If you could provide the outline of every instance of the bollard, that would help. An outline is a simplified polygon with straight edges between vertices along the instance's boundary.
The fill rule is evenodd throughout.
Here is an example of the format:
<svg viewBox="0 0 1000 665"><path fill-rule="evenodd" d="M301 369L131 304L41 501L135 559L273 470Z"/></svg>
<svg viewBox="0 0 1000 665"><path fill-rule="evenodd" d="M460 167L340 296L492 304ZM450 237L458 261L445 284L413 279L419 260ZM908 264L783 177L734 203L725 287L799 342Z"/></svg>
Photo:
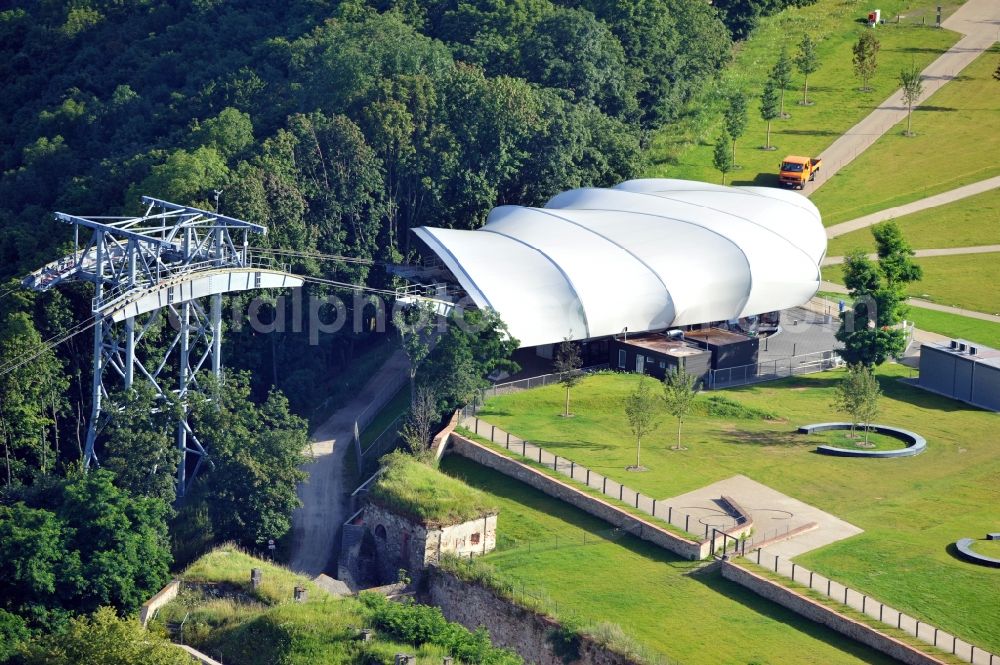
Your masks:
<svg viewBox="0 0 1000 665"><path fill-rule="evenodd" d="M879 617L879 621L883 621L883 618L884 604L880 603Z"/></svg>
<svg viewBox="0 0 1000 665"><path fill-rule="evenodd" d="M607 493L607 477L603 477L602 489L602 493L605 494Z"/></svg>
<svg viewBox="0 0 1000 665"><path fill-rule="evenodd" d="M586 483L588 486L589 488L590 484L590 471L588 467L586 474Z"/></svg>
<svg viewBox="0 0 1000 665"><path fill-rule="evenodd" d="M848 594L848 589L845 585L844 592L844 602L845 606L847 604Z"/></svg>
<svg viewBox="0 0 1000 665"><path fill-rule="evenodd" d="M793 561L792 565L791 574L791 578L794 582L795 580L795 575L796 565Z"/></svg>
<svg viewBox="0 0 1000 665"><path fill-rule="evenodd" d="M258 590L262 582L262 570L259 568L253 568L251 571L251 586L253 590Z"/></svg>
<svg viewBox="0 0 1000 665"><path fill-rule="evenodd" d="M862 597L863 598L862 603L862 613L865 613L866 602L867 598L864 594Z"/></svg>
<svg viewBox="0 0 1000 665"><path fill-rule="evenodd" d="M672 506L668 506L668 522L672 522Z"/></svg>
<svg viewBox="0 0 1000 665"><path fill-rule="evenodd" d="M919 632L920 620L916 620L915 635L915 636L919 638Z"/></svg>
<svg viewBox="0 0 1000 665"><path fill-rule="evenodd" d="M492 443L495 439L495 429L496 429L495 425L491 425L491 435L490 439Z"/></svg>
<svg viewBox="0 0 1000 665"><path fill-rule="evenodd" d="M776 573L778 571L779 557L778 555L775 555L774 560L775 567L774 569Z"/></svg>
<svg viewBox="0 0 1000 665"><path fill-rule="evenodd" d="M575 480L575 462L571 461L571 470L570 477Z"/></svg>
<svg viewBox="0 0 1000 665"><path fill-rule="evenodd" d="M541 464L542 462L542 450L539 446L538 451L538 463Z"/></svg>
<svg viewBox="0 0 1000 665"><path fill-rule="evenodd" d="M372 638L372 629L368 628L363 628L360 632L360 637L361 641L366 642L370 641Z"/></svg>
<svg viewBox="0 0 1000 665"><path fill-rule="evenodd" d="M832 597L831 590L831 580L828 579L828 581L827 596L828 596Z"/></svg>
<svg viewBox="0 0 1000 665"><path fill-rule="evenodd" d="M656 514L656 499L652 499L652 511L651 513L655 518Z"/></svg>
<svg viewBox="0 0 1000 665"><path fill-rule="evenodd" d="M641 495L637 492L635 496L635 508L639 508L640 497ZM707 533L707 525L706 527L706 535Z"/></svg>
<svg viewBox="0 0 1000 665"><path fill-rule="evenodd" d="M508 431L506 434L506 447L509 451L510 447L510 434Z"/></svg>
<svg viewBox="0 0 1000 665"><path fill-rule="evenodd" d="M302 603L306 602L307 598L307 591L304 587L296 586L293 593L295 602Z"/></svg>
<svg viewBox="0 0 1000 665"><path fill-rule="evenodd" d="M620 501L623 500L623 489L624 489L623 485L620 484L619 499Z"/></svg>
<svg viewBox="0 0 1000 665"><path fill-rule="evenodd" d="M812 588L813 584L813 577L814 573L811 571L810 572L809 581L809 585L810 589Z"/></svg>
<svg viewBox="0 0 1000 665"><path fill-rule="evenodd" d="M939 629L935 627L934 631L934 635L933 644L936 648L937 642Z"/></svg>
<svg viewBox="0 0 1000 665"><path fill-rule="evenodd" d="M477 436L479 434L478 430L479 424L479 419L475 417L474 422L474 432Z"/></svg>
<svg viewBox="0 0 1000 665"><path fill-rule="evenodd" d="M685 531L689 531L689 523L690 515L685 515Z"/></svg>

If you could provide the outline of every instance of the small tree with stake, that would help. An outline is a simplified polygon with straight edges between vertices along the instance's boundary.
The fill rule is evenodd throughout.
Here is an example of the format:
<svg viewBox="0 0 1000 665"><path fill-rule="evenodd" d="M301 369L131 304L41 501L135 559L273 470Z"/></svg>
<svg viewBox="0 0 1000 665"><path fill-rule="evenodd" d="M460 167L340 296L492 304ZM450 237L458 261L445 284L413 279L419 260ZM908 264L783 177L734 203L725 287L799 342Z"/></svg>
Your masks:
<svg viewBox="0 0 1000 665"><path fill-rule="evenodd" d="M783 45L779 58L776 62L771 72L771 77L777 85L780 93L779 106L779 118L789 118L791 115L784 112L784 94L791 84L793 63L785 45Z"/></svg>
<svg viewBox="0 0 1000 665"><path fill-rule="evenodd" d="M911 131L911 122L912 108L923 92L923 85L920 71L916 67L914 64L908 69L901 71L899 77L899 82L902 89L902 98L907 107L907 127L905 135L910 136L914 135Z"/></svg>
<svg viewBox="0 0 1000 665"><path fill-rule="evenodd" d="M730 149L731 138L725 129L718 139L715 145L713 155L713 165L722 175L722 184L726 185L726 174L733 169L733 158Z"/></svg>
<svg viewBox="0 0 1000 665"><path fill-rule="evenodd" d="M768 78L765 83L760 102L760 113L761 117L766 123L766 142L762 149L770 151L776 149L770 145L770 136L771 122L779 117L779 95L776 82L773 78Z"/></svg>
<svg viewBox="0 0 1000 665"><path fill-rule="evenodd" d="M667 413L677 419L677 436L674 450L682 450L681 441L681 436L683 420L690 412L697 395L697 377L686 372L682 366L672 370L666 374L663 384L663 400Z"/></svg>
<svg viewBox="0 0 1000 665"><path fill-rule="evenodd" d="M650 380L644 375L639 377L639 382L634 391L625 398L624 410L632 432L637 439L636 465L627 467L631 471L641 471L646 469L640 464L641 442L642 438L656 429L659 423L657 416L657 401L650 388Z"/></svg>
<svg viewBox="0 0 1000 665"><path fill-rule="evenodd" d="M878 55L880 48L880 43L873 30L865 30L853 47L853 60L854 72L862 81L861 91L866 92L871 90L869 82L876 72L878 64Z"/></svg>
<svg viewBox="0 0 1000 665"><path fill-rule="evenodd" d="M558 347L554 361L554 366L559 376L559 382L565 389L564 417L570 417L569 405L571 389L581 381L582 375L578 372L582 365L582 360L577 345L570 341L567 336Z"/></svg>
<svg viewBox="0 0 1000 665"><path fill-rule="evenodd" d="M852 420L851 431L851 439L855 437L856 426L860 422L865 424L864 447L868 446L869 426L877 415L879 409L880 387L873 368L860 363L848 365L848 373L837 386L836 401L835 406L849 414Z"/></svg>
<svg viewBox="0 0 1000 665"><path fill-rule="evenodd" d="M732 140L732 163L735 168L736 165L736 142L743 134L746 128L748 119L747 106L748 102L747 97L743 92L737 92L729 96L729 102L725 111L724 116L726 129Z"/></svg>
<svg viewBox="0 0 1000 665"><path fill-rule="evenodd" d="M818 56L816 52L816 44L808 34L804 34L800 46L799 51L795 59L795 63L798 69L804 76L803 100L799 103L802 105L810 105L808 98L808 76L817 70L819 66Z"/></svg>

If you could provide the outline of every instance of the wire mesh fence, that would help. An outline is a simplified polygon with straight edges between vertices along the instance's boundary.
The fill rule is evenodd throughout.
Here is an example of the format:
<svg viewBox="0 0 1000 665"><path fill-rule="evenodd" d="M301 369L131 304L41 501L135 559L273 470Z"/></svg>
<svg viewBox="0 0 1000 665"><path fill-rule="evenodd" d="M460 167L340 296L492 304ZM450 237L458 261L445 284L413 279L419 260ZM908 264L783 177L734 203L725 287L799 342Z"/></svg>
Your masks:
<svg viewBox="0 0 1000 665"><path fill-rule="evenodd" d="M709 371L708 388L713 389L740 386L829 370L842 366L844 362L836 351L831 350L804 354L730 368Z"/></svg>
<svg viewBox="0 0 1000 665"><path fill-rule="evenodd" d="M1000 657L916 618L908 615L865 594L817 573L778 555L769 554L763 549L758 549L746 557L762 567L786 577L871 618L914 636L928 644L952 654L962 660L977 665L1000 665Z"/></svg>

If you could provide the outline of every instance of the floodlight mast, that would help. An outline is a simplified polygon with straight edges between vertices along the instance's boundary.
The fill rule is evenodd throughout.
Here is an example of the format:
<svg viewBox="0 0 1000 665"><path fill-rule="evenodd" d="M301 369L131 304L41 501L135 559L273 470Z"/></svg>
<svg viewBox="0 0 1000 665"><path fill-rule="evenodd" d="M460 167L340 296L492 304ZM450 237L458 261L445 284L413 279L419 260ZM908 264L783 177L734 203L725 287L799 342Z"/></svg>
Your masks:
<svg viewBox="0 0 1000 665"><path fill-rule="evenodd" d="M55 212L56 219L74 226L75 252L41 268L24 279L25 286L42 292L67 281L90 281L95 285L92 309L94 331L92 405L84 453L84 469L99 463L94 447L102 420L110 416L101 408L113 370L125 389L132 387L137 375L146 379L161 397L174 391L183 407L176 428L176 444L182 454L177 473L177 494L182 497L207 458L207 452L188 422L188 394L199 389L198 375L207 361L215 378L221 378L222 293L262 288L284 288L301 286L303 281L267 259L249 253L249 233L266 234L266 227L211 212L146 196L141 198L147 212L141 217L85 217ZM136 345L163 318L164 310L176 334L160 357L141 359L136 356ZM168 367L177 367L176 387L167 387ZM80 230L90 231L90 239L80 247ZM211 308L207 313L198 299L210 296ZM187 471L190 456L196 458L189 478Z"/></svg>

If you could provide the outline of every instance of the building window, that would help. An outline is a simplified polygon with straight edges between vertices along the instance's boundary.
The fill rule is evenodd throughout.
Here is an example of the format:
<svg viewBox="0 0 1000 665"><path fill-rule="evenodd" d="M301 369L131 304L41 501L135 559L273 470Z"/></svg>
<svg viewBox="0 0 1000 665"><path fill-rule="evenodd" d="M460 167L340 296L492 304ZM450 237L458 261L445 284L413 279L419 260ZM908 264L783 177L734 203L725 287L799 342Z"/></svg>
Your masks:
<svg viewBox="0 0 1000 665"><path fill-rule="evenodd" d="M624 369L626 366L627 355L625 349L620 349L618 353L618 365L619 369Z"/></svg>
<svg viewBox="0 0 1000 665"><path fill-rule="evenodd" d="M473 545L478 545L480 542L480 534L478 533L473 533L470 537L470 544Z"/></svg>
<svg viewBox="0 0 1000 665"><path fill-rule="evenodd" d="M666 369L666 365L665 361L660 361L659 363L659 367L662 369Z"/></svg>
<svg viewBox="0 0 1000 665"><path fill-rule="evenodd" d="M384 539L388 536L385 528L382 524L378 524L375 528L375 536L380 539Z"/></svg>
<svg viewBox="0 0 1000 665"><path fill-rule="evenodd" d="M644 374L644 356L641 354L636 354L635 372L639 374Z"/></svg>

